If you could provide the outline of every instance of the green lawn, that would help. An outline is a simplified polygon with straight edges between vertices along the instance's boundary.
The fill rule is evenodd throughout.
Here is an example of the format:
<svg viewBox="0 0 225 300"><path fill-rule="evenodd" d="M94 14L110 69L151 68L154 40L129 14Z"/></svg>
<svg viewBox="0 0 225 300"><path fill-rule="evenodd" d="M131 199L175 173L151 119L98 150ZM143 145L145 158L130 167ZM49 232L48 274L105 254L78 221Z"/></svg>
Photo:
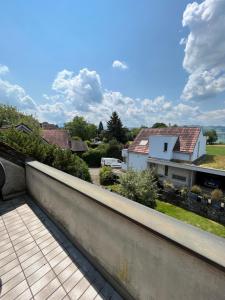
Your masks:
<svg viewBox="0 0 225 300"><path fill-rule="evenodd" d="M160 201L158 199L156 210L170 216L175 218L184 222L200 228L204 230L219 236L225 238L225 226L222 225L216 222L198 215L194 213L166 202Z"/></svg>
<svg viewBox="0 0 225 300"><path fill-rule="evenodd" d="M207 154L212 155L218 155L225 156L225 145L207 145L206 150L207 150Z"/></svg>

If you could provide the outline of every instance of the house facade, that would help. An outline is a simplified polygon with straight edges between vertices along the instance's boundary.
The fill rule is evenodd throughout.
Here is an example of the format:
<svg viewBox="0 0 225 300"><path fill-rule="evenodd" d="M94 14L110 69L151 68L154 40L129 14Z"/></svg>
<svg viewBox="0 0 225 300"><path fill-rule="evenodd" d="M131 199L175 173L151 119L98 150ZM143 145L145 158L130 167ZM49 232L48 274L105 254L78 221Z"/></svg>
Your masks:
<svg viewBox="0 0 225 300"><path fill-rule="evenodd" d="M206 140L200 127L170 127L168 128L143 128L134 141L128 149L124 149L122 153L124 160L123 168L125 169L144 170L148 168L154 168L159 177L160 180L169 180L176 186L192 186L195 180L196 172L193 167L195 161L206 154Z"/></svg>

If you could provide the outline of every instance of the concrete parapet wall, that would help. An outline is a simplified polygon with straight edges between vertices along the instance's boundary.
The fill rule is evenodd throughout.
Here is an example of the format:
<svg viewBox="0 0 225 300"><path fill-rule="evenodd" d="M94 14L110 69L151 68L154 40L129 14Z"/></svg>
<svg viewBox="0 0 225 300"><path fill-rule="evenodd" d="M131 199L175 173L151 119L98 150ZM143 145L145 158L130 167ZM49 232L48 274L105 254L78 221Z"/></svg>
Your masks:
<svg viewBox="0 0 225 300"><path fill-rule="evenodd" d="M225 240L174 219L115 194L109 192L99 187L81 180L65 173L37 162L29 162L26 167L26 179L28 191L32 196L64 230L73 241L77 245L87 254L89 258L126 299L166 300L170 299L177 300L187 299L192 300L220 300L224 299L225 291Z"/></svg>

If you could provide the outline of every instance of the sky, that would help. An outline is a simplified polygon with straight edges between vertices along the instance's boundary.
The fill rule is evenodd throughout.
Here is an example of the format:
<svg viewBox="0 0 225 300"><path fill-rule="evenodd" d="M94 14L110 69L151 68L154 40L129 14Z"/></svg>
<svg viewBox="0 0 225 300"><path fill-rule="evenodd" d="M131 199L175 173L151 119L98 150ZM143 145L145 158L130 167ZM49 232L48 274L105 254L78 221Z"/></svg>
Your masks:
<svg viewBox="0 0 225 300"><path fill-rule="evenodd" d="M44 0L23 0L17 1L9 0L0 2L0 103L16 106L19 110L35 116L41 121L46 121L62 125L77 115L84 116L87 121L97 124L101 121L106 122L113 111L117 111L126 127L133 127L144 125L151 126L155 121L181 125L225 125L225 0L208 0L193 2L189 0L161 0L157 1L137 0L66 0L62 1Z"/></svg>

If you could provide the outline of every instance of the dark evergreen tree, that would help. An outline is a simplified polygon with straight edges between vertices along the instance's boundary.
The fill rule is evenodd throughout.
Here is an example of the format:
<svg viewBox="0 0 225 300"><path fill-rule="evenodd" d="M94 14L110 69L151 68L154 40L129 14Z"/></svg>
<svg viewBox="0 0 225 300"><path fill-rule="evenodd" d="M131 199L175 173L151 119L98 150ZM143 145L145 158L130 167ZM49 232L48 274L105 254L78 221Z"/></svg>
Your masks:
<svg viewBox="0 0 225 300"><path fill-rule="evenodd" d="M98 128L98 134L101 134L104 129L102 121L100 121Z"/></svg>
<svg viewBox="0 0 225 300"><path fill-rule="evenodd" d="M125 132L125 128L124 128L122 123L117 113L118 112L113 112L111 118L110 116L110 120L107 123L107 135L109 139L115 139L119 142L124 143L128 140L127 139Z"/></svg>

